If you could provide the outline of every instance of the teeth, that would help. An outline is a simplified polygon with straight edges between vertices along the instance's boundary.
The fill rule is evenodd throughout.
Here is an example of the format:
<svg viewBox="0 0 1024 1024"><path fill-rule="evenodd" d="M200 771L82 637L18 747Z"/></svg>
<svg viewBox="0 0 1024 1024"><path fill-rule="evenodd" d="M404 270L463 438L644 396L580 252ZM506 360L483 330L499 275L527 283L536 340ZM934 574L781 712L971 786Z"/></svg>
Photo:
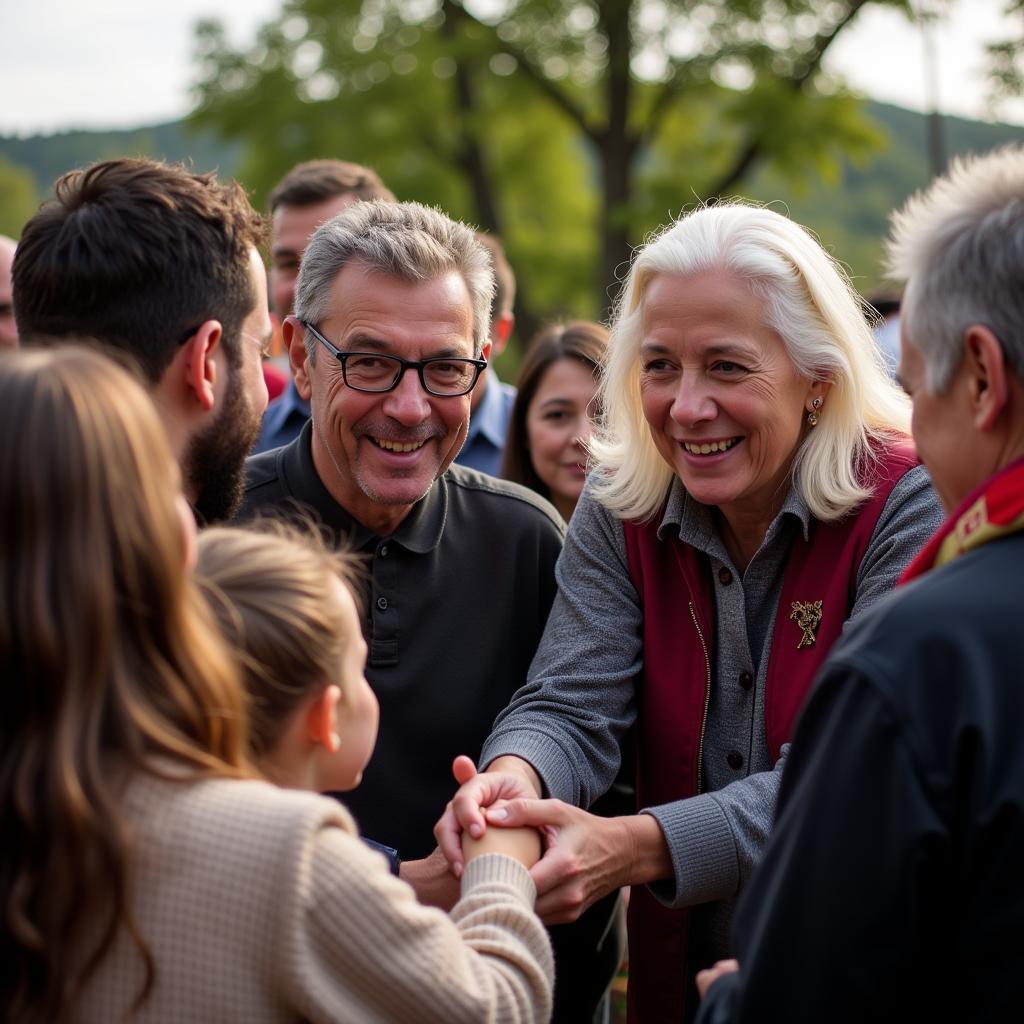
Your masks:
<svg viewBox="0 0 1024 1024"><path fill-rule="evenodd" d="M383 449L401 453L413 451L423 446L424 442L407 443L395 442L384 439L374 439L376 444Z"/></svg>
<svg viewBox="0 0 1024 1024"><path fill-rule="evenodd" d="M706 455L719 452L723 452L729 449L738 441L737 437L732 439L716 442L696 444L687 442L682 443L684 447L690 454L697 454Z"/></svg>

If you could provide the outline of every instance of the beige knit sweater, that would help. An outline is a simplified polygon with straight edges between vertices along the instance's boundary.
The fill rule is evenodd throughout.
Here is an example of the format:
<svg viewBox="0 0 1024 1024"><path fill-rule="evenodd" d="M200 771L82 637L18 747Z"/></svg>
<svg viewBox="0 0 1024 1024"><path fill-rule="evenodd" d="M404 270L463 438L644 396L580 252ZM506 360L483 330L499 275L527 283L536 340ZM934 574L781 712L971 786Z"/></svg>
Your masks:
<svg viewBox="0 0 1024 1024"><path fill-rule="evenodd" d="M154 991L131 1021L148 1022L426 1022L545 1021L549 1019L553 967L546 933L532 910L535 889L527 871L513 859L492 853L471 861L464 874L461 899L450 915L418 904L411 888L391 875L384 859L361 844L350 815L333 800L252 781L216 780L177 784L146 776L131 784L125 811L136 832L137 854L131 901L140 930L154 954L157 972ZM122 1019L143 981L141 959L123 933L85 990L77 1019L105 1024Z"/></svg>

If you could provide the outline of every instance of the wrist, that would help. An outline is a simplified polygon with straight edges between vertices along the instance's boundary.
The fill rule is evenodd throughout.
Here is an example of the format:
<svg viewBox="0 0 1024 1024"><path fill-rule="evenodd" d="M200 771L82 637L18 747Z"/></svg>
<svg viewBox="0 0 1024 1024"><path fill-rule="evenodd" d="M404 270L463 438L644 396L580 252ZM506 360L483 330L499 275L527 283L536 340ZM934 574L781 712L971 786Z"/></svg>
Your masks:
<svg viewBox="0 0 1024 1024"><path fill-rule="evenodd" d="M625 847L628 851L627 874L624 884L646 884L673 877L674 870L667 842L658 820L649 814L639 814L619 818L626 835Z"/></svg>
<svg viewBox="0 0 1024 1024"><path fill-rule="evenodd" d="M539 798L543 797L545 788L539 775L530 763L521 758L514 755L504 755L497 758L487 766L486 771L491 772L513 775L524 780L533 791L535 796Z"/></svg>

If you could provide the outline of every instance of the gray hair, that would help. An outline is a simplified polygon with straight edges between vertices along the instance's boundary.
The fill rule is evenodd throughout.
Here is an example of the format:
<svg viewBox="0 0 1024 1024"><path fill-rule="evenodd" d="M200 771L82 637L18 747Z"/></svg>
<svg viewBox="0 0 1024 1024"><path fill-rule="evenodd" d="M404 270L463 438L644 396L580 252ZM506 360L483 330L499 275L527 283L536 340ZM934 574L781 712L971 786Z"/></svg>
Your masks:
<svg viewBox="0 0 1024 1024"><path fill-rule="evenodd" d="M987 325L1001 342L1007 363L1019 377L1024 373L1024 290L1024 148L1010 145L983 156L969 156L954 160L949 171L913 197L891 219L891 233L887 248L887 270L894 281L907 283L901 311L915 344L926 360L928 389L938 394L947 388L962 359L964 331L973 324Z"/></svg>
<svg viewBox="0 0 1024 1024"><path fill-rule="evenodd" d="M394 203L379 200L356 203L319 227L312 237L303 256L296 290L295 313L299 319L317 325L327 317L330 290L339 272L353 259L370 268L410 282L431 280L452 271L460 273L468 288L473 310L474 356L478 357L489 334L491 302L495 286L490 258L470 228L449 218L440 211L414 202ZM313 357L313 338L307 338L307 349Z"/></svg>
<svg viewBox="0 0 1024 1024"><path fill-rule="evenodd" d="M861 472L880 441L908 432L910 403L890 379L875 344L858 297L844 271L804 228L770 209L738 203L723 203L694 210L666 228L635 255L612 323L612 337L602 385L604 428L590 446L598 468L596 495L613 512L625 519L646 519L658 513L674 474L658 452L642 412L639 357L645 292L653 277L660 274L688 276L721 269L742 279L765 304L767 324L779 335L797 372L812 379L832 382L817 428L808 433L794 460L794 484L816 518L825 521L837 519L869 496Z"/></svg>

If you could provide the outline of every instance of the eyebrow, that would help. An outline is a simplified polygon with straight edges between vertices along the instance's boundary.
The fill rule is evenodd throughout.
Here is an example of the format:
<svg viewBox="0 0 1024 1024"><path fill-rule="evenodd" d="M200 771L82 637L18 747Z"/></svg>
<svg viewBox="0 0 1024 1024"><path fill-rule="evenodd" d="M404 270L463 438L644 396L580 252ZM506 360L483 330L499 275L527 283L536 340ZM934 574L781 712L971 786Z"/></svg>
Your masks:
<svg viewBox="0 0 1024 1024"><path fill-rule="evenodd" d="M562 397L553 397L546 399L540 403L540 408L545 408L555 406L563 406L570 407L575 403L570 399Z"/></svg>
<svg viewBox="0 0 1024 1024"><path fill-rule="evenodd" d="M371 335L356 334L345 340L343 349L341 343L336 343L341 351L371 351L394 356L393 343L387 341ZM473 358L472 354L467 356L453 346L423 358Z"/></svg>

